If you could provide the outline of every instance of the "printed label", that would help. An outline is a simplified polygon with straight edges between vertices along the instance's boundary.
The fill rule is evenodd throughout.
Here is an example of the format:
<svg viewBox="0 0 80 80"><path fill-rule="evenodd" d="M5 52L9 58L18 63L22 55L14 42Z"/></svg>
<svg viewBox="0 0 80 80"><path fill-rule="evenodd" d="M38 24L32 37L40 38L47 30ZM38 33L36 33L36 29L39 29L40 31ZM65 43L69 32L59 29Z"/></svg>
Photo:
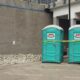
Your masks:
<svg viewBox="0 0 80 80"><path fill-rule="evenodd" d="M55 33L47 33L47 39L55 39Z"/></svg>
<svg viewBox="0 0 80 80"><path fill-rule="evenodd" d="M80 33L75 33L74 36L75 41L76 40L80 40Z"/></svg>

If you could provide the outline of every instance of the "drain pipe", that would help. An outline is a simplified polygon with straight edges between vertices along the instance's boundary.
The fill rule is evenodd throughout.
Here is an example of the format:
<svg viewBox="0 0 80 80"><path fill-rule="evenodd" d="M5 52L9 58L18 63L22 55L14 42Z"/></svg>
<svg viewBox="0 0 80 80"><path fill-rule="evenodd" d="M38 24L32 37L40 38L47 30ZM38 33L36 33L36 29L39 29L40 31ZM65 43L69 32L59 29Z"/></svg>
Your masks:
<svg viewBox="0 0 80 80"><path fill-rule="evenodd" d="M69 4L69 26L71 26L71 0L68 0Z"/></svg>

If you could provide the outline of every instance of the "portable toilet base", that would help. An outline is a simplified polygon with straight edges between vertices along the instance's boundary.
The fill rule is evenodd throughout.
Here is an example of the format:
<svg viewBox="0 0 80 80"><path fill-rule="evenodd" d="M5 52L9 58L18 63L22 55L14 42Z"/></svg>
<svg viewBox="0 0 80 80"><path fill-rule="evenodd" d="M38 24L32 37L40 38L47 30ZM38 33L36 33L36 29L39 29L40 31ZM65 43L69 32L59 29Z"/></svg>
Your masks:
<svg viewBox="0 0 80 80"><path fill-rule="evenodd" d="M58 41L63 40L63 29L61 27L54 25L50 25L42 29L42 60L43 64L45 62L49 62L53 63L51 62L57 63L61 63L63 60L63 44L60 42L57 41L60 40Z"/></svg>

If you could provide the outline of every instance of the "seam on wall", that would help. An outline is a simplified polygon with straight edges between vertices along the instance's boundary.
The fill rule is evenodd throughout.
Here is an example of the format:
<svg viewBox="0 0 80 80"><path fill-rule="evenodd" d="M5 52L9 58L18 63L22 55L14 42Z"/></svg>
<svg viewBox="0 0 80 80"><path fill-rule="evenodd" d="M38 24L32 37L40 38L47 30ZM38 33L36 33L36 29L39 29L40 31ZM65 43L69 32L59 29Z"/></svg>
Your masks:
<svg viewBox="0 0 80 80"><path fill-rule="evenodd" d="M30 8L25 8L17 6L10 5L2 4L0 2L0 7L8 7L20 9L33 11L40 12L46 12L43 10L36 9Z"/></svg>

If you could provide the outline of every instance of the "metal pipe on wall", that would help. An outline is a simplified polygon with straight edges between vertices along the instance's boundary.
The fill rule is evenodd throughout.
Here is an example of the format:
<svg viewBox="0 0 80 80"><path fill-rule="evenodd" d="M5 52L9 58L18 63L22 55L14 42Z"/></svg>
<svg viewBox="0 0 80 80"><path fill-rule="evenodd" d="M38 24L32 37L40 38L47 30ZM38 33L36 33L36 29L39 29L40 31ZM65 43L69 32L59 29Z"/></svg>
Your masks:
<svg viewBox="0 0 80 80"><path fill-rule="evenodd" d="M69 26L71 26L71 0L67 0L69 1Z"/></svg>

